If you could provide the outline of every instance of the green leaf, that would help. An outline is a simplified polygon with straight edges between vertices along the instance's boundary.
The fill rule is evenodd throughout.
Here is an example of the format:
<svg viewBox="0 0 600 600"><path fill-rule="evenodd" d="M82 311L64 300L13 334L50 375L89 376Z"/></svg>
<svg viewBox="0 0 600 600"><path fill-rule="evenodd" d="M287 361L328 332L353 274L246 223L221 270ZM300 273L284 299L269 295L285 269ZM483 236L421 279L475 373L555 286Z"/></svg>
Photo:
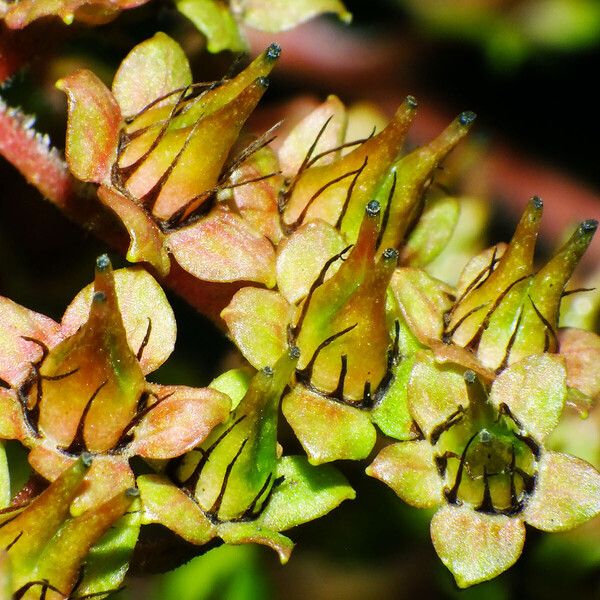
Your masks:
<svg viewBox="0 0 600 600"><path fill-rule="evenodd" d="M385 447L366 470L367 475L383 481L404 501L413 506L420 508L434 508L443 502L442 485L442 480L438 472L434 457L433 448L428 441L421 440L396 443Z"/></svg>
<svg viewBox="0 0 600 600"><path fill-rule="evenodd" d="M291 3L287 0L233 0L231 9L238 14L247 25L263 31L277 32L291 28L322 13L334 13L343 21L347 23L351 21L352 16L345 8L341 0L295 0Z"/></svg>
<svg viewBox="0 0 600 600"><path fill-rule="evenodd" d="M503 404L507 406L512 414L520 423L523 429L529 433L540 443L555 429L563 410L567 392L566 383L566 372L563 359L559 356L549 354L531 355L519 362L512 365L501 372L493 383L490 394L490 402L498 408Z"/></svg>
<svg viewBox="0 0 600 600"><path fill-rule="evenodd" d="M218 525L218 534L221 539L228 544L244 544L253 543L265 545L270 547L278 553L281 563L284 564L288 561L294 546L293 542L288 538L272 530L262 526L258 521L251 521L249 522L226 522Z"/></svg>
<svg viewBox="0 0 600 600"><path fill-rule="evenodd" d="M115 75L112 86L112 92L118 103L124 117L131 117L156 100L176 90L184 88L192 83L192 76L187 58L180 45L164 33L158 32L151 38L135 46L121 63Z"/></svg>
<svg viewBox="0 0 600 600"><path fill-rule="evenodd" d="M243 52L247 50L247 44L234 17L231 13L227 3L222 0L175 0L175 4L178 10L188 18L207 38L207 47L210 53L217 53L227 49L233 52Z"/></svg>
<svg viewBox="0 0 600 600"><path fill-rule="evenodd" d="M431 523L431 536L436 552L444 564L453 574L459 587L464 588L493 578L506 570L515 563L521 554L525 538L525 528L522 520L499 515L493 515L476 512L471 508L446 505L435 514Z"/></svg>
<svg viewBox="0 0 600 600"><path fill-rule="evenodd" d="M368 412L330 400L297 384L292 391L284 398L282 407L283 413L303 447L311 464L319 464L343 459L360 460L367 457L375 444L376 432L370 420Z"/></svg>
<svg viewBox="0 0 600 600"><path fill-rule="evenodd" d="M10 475L6 454L2 441L0 439L0 510L6 508L10 503L11 498Z"/></svg>
<svg viewBox="0 0 600 600"><path fill-rule="evenodd" d="M539 464L535 491L524 512L525 520L532 526L545 531L562 531L571 529L587 521L600 513L600 473L590 464L580 459L565 454L547 451L543 454Z"/></svg>
<svg viewBox="0 0 600 600"><path fill-rule="evenodd" d="M287 456L280 459L277 466L276 478L282 477L283 481L275 488L265 509L259 518L260 523L266 527L278 531L283 531L301 524L318 518L328 513L336 507L343 501L348 499L353 500L357 495L340 472L328 465L324 465L316 467L309 464L306 458L302 456Z"/></svg>
<svg viewBox="0 0 600 600"><path fill-rule="evenodd" d="M66 149L66 156L69 167L74 176L83 181L110 184L111 169L116 160L120 126L122 118L118 104L111 93L98 77L88 70L79 70L69 76L57 81L56 87L68 95L68 115Z"/></svg>
<svg viewBox="0 0 600 600"><path fill-rule="evenodd" d="M216 378L209 384L209 387L228 395L231 400L231 411L236 408L247 392L254 372L249 368L239 368L227 371Z"/></svg>

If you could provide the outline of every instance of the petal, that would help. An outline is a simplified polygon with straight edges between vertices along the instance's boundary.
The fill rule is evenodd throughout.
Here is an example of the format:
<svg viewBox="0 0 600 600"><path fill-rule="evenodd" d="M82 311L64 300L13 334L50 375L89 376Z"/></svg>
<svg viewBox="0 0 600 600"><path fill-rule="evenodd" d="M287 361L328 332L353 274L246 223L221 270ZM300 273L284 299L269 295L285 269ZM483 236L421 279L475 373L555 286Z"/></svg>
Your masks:
<svg viewBox="0 0 600 600"><path fill-rule="evenodd" d="M6 508L10 503L12 495L11 496L10 476L7 459L2 441L0 439L0 510ZM2 588L0 584L0 591Z"/></svg>
<svg viewBox="0 0 600 600"><path fill-rule="evenodd" d="M540 461L534 494L527 505L524 514L525 520L532 526L545 531L562 531L570 529L587 521L600 513L600 473L590 464L580 459L565 454L554 452L545 452Z"/></svg>
<svg viewBox="0 0 600 600"><path fill-rule="evenodd" d="M438 472L432 447L430 443L424 440L403 442L390 445L384 448L366 470L367 475L379 479L388 485L402 500L411 505L420 508L432 508L439 505L443 501L442 488L442 480Z"/></svg>
<svg viewBox="0 0 600 600"><path fill-rule="evenodd" d="M176 336L176 327L174 314L162 289L153 277L144 268L128 268L114 271L115 284L118 302L129 345L138 355L143 347L140 363L144 373L152 372L164 363L173 350ZM94 287L90 285L83 289L74 299L65 312L62 322L62 328L66 335L74 333L88 318Z"/></svg>
<svg viewBox="0 0 600 600"><path fill-rule="evenodd" d="M127 230L130 237L130 244L126 256L127 260L134 263L141 262L147 262L162 276L166 276L170 268L170 260L167 250L165 237L152 218L144 209L132 200L113 190L105 187L100 187L97 193L101 202L117 215Z"/></svg>
<svg viewBox="0 0 600 600"><path fill-rule="evenodd" d="M178 10L188 18L207 38L207 47L210 53L218 53L224 50L235 52L247 52L247 45L234 17L228 5L224 4L217 0L175 0L175 4Z"/></svg>
<svg viewBox="0 0 600 600"><path fill-rule="evenodd" d="M559 330L559 341L560 355L565 358L567 374L567 385L582 392L594 400L600 397L600 371L597 366L600 362L600 335L581 329L570 328Z"/></svg>
<svg viewBox="0 0 600 600"><path fill-rule="evenodd" d="M228 306L222 311L221 316L227 325L230 335L238 348L251 365L258 369L274 364L287 348L287 339L288 327L292 320L294 310L278 292L250 287L246 287L237 292Z"/></svg>
<svg viewBox="0 0 600 600"><path fill-rule="evenodd" d="M356 494L343 475L329 465L324 465L316 467L309 464L305 456L285 456L277 464L276 479L282 478L281 482L274 490L266 507L259 517L260 524L275 531L283 531L301 524L318 518L330 512L346 499L354 500Z"/></svg>
<svg viewBox="0 0 600 600"><path fill-rule="evenodd" d="M466 409L469 401L466 384L462 373L458 372L455 368L437 364L431 355L425 352L419 352L409 380L408 392L409 410L423 433L428 437L436 427L444 423L461 406Z"/></svg>
<svg viewBox="0 0 600 600"><path fill-rule="evenodd" d="M87 70L78 70L73 74L58 81L56 87L68 94L68 118L66 148L66 158L71 171L79 180L99 183L110 182L111 168L116 160L121 116L119 106L109 90L96 75Z"/></svg>
<svg viewBox="0 0 600 600"><path fill-rule="evenodd" d="M467 507L456 507L447 505L441 508L434 516L431 523L431 536L436 552L444 564L453 574L459 587L464 588L477 583L491 579L503 572L513 565L521 554L525 538L525 528L522 520L499 515L492 515L476 512Z"/></svg>
<svg viewBox="0 0 600 600"><path fill-rule="evenodd" d="M218 535L225 543L237 545L242 544L253 543L265 545L270 547L278 553L281 564L286 564L290 556L294 546L293 542L288 538L272 530L262 526L257 522L225 522L218 525Z"/></svg>
<svg viewBox="0 0 600 600"><path fill-rule="evenodd" d="M563 359L558 355L541 354L531 356L503 370L493 383L489 400L498 408L503 404L509 408L511 413L519 422L524 430L528 432L539 442L543 441L554 429L557 425L564 406L567 392L566 385L566 372Z"/></svg>
<svg viewBox="0 0 600 600"><path fill-rule="evenodd" d="M130 454L159 459L174 458L192 449L204 441L215 426L221 423L228 417L231 403L227 395L208 388L195 388L180 386L168 386L152 385L151 390L157 400L134 429L134 438L129 450Z"/></svg>
<svg viewBox="0 0 600 600"><path fill-rule="evenodd" d="M23 441L28 436L27 427L23 417L23 411L14 391L0 387L0 439L18 439Z"/></svg>
<svg viewBox="0 0 600 600"><path fill-rule="evenodd" d="M358 460L366 458L373 448L376 438L376 432L367 413L356 408L338 403L306 389L300 385L296 385L292 391L284 398L282 406L283 413L306 452L310 463L314 465L343 459Z"/></svg>
<svg viewBox="0 0 600 600"><path fill-rule="evenodd" d="M277 248L277 257L276 268L278 289L290 303L296 303L307 295L313 282L317 279L327 261L335 255L340 253L347 245L340 233L333 227L324 221L316 220L303 225L290 236L284 239ZM336 262L327 272L327 279L336 273L340 263Z"/></svg>
<svg viewBox="0 0 600 600"><path fill-rule="evenodd" d="M172 252L178 263L187 271L199 279L210 281L228 282L233 281L250 281L264 284L270 288L275 284L275 252L269 240L252 229L239 215L223 210L214 210L206 217L189 226L180 229L168 235L169 244Z"/></svg>
<svg viewBox="0 0 600 600"><path fill-rule="evenodd" d="M31 370L31 364L36 362L43 356L43 346L51 348L61 341L63 337L58 324L51 319L21 306L6 298L0 296L0 379L15 387L19 385ZM24 338L32 338L40 343L36 343Z"/></svg>
<svg viewBox="0 0 600 600"><path fill-rule="evenodd" d="M189 542L198 545L203 545L216 536L216 528L208 519L193 500L186 494L170 482L167 478L156 475L144 475L137 478L137 482L141 495L143 507L143 524L160 523Z"/></svg>
<svg viewBox="0 0 600 600"><path fill-rule="evenodd" d="M177 42L162 32L158 32L151 38L134 47L120 65L115 75L112 86L112 91L125 117L133 116L151 103L175 90L186 87L192 83L192 77L188 61L182 49Z"/></svg>
<svg viewBox="0 0 600 600"><path fill-rule="evenodd" d="M209 384L209 387L223 393L228 395L231 400L231 410L234 410L239 404L247 392L254 372L251 368L239 368L227 371L216 378Z"/></svg>
<svg viewBox="0 0 600 600"><path fill-rule="evenodd" d="M311 112L295 126L285 139L279 151L281 167L284 176L289 177L296 175L306 159L313 158L322 153L337 147L343 142L346 125L346 113L344 105L337 97L332 95L323 103ZM319 165L328 164L334 161L338 153L330 153L314 163Z"/></svg>

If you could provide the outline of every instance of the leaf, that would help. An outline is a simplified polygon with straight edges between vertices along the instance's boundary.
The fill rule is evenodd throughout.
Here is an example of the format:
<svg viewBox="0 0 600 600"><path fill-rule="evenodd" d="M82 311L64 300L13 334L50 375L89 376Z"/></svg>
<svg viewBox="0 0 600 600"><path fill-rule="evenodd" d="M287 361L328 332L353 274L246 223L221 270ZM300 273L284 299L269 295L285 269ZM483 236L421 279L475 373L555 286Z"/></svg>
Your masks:
<svg viewBox="0 0 600 600"><path fill-rule="evenodd" d="M490 402L498 408L504 404L509 408L511 413L520 423L523 429L531 434L538 442L542 442L556 427L563 409L566 397L566 372L563 359L559 356L548 354L531 356L507 368L500 373L493 384L490 394Z"/></svg>
<svg viewBox="0 0 600 600"><path fill-rule="evenodd" d="M317 467L310 465L304 456L287 456L280 459L277 466L276 479L283 478L282 482L276 486L266 507L259 518L260 524L275 531L284 531L301 524L318 518L328 513L345 500L353 500L356 495L344 476L332 467L327 465Z"/></svg>
<svg viewBox="0 0 600 600"><path fill-rule="evenodd" d="M569 328L559 330L559 341L560 355L565 358L567 374L567 385L582 392L594 400L600 398L600 373L597 367L600 362L600 338L597 334L581 329Z"/></svg>
<svg viewBox="0 0 600 600"><path fill-rule="evenodd" d="M229 211L218 209L191 225L169 234L168 239L173 254L178 263L187 271L199 279L206 281L228 282L233 281L250 281L264 284L271 288L275 283L275 253L269 240L256 232L239 216Z"/></svg>
<svg viewBox="0 0 600 600"><path fill-rule="evenodd" d="M156 100L176 90L189 86L192 82L192 76L187 58L178 43L162 32L158 32L151 38L135 46L121 63L115 75L112 86L112 92L118 103L124 117L131 117Z"/></svg>
<svg viewBox="0 0 600 600"><path fill-rule="evenodd" d="M571 529L587 521L600 513L600 473L588 463L580 459L561 453L545 451L539 463L535 492L525 508L524 517L528 524L544 531L562 531Z"/></svg>
<svg viewBox="0 0 600 600"><path fill-rule="evenodd" d="M113 273L119 309L127 335L128 346L137 354L141 353L140 364L144 373L150 373L164 363L173 350L176 336L176 328L175 317L163 290L153 277L142 267L118 269ZM62 330L67 334L74 334L88 318L93 294L93 285L89 285L77 295L66 310L62 320Z"/></svg>
<svg viewBox="0 0 600 600"><path fill-rule="evenodd" d="M366 474L387 484L404 502L419 508L434 508L443 502L442 485L442 480L438 472L434 457L433 448L428 441L421 440L396 443L383 448L372 463L366 469Z"/></svg>
<svg viewBox="0 0 600 600"><path fill-rule="evenodd" d="M230 335L238 348L251 365L258 369L272 365L283 353L287 347L287 333L288 327L292 320L294 310L278 292L251 287L244 287L234 295L230 304L222 311L221 316L227 325Z"/></svg>
<svg viewBox="0 0 600 600"><path fill-rule="evenodd" d="M4 445L0 439L0 510L1 510L9 506L11 498L10 474L5 450L4 449ZM0 590L2 589L0 584Z"/></svg>
<svg viewBox="0 0 600 600"><path fill-rule="evenodd" d="M43 355L43 344L47 347L53 347L63 339L59 325L51 319L21 306L6 298L0 296L0 379L17 388L31 371L31 363L37 363ZM41 343L35 343L32 339Z"/></svg>
<svg viewBox="0 0 600 600"><path fill-rule="evenodd" d="M175 0L175 4L178 10L188 18L207 38L207 47L210 53L217 53L227 49L233 52L246 52L247 44L227 4L221 0Z"/></svg>
<svg viewBox="0 0 600 600"><path fill-rule="evenodd" d="M294 544L290 539L276 532L262 526L257 522L225 522L218 525L218 534L226 544L240 544L255 543L265 545L270 547L278 553L281 563L286 564L291 554Z"/></svg>
<svg viewBox="0 0 600 600"><path fill-rule="evenodd" d="M240 15L246 24L262 31L276 32L289 29L322 13L334 13L344 22L349 23L352 17L340 0L296 0L291 4L285 0L232 0L232 11Z"/></svg>
<svg viewBox="0 0 600 600"><path fill-rule="evenodd" d="M360 460L367 457L375 444L376 432L367 412L333 401L306 389L300 385L296 385L290 393L285 396L282 406L283 414L294 431L307 455L310 463L316 465L337 460Z"/></svg>
<svg viewBox="0 0 600 600"><path fill-rule="evenodd" d="M210 383L209 387L223 393L228 395L231 400L231 411L236 408L247 392L254 372L249 368L239 368L237 369L232 369L221 374Z"/></svg>
<svg viewBox="0 0 600 600"><path fill-rule="evenodd" d="M318 278L326 262L335 255L340 253L347 245L340 233L333 227L324 221L316 220L303 225L280 243L277 249L276 269L278 289L290 303L296 303L307 295L312 285ZM328 269L326 277L329 278L335 274L340 265L338 260Z"/></svg>
<svg viewBox="0 0 600 600"><path fill-rule="evenodd" d="M203 442L215 426L223 422L229 416L230 400L226 395L208 388L195 388L180 386L172 386L152 385L151 390L156 399L145 415L134 428L134 437L130 449L131 454L156 459L170 459L185 453Z"/></svg>
<svg viewBox="0 0 600 600"><path fill-rule="evenodd" d="M431 536L436 552L444 564L453 574L459 587L464 588L477 583L491 579L503 572L515 563L521 554L525 538L525 528L522 520L499 515L492 515L476 512L469 507L458 507L446 505L435 514L431 523Z"/></svg>
<svg viewBox="0 0 600 600"><path fill-rule="evenodd" d="M204 545L216 535L216 528L208 519L193 500L186 494L171 483L167 478L156 475L141 475L137 480L143 505L143 524L159 523L170 529L189 542L198 545Z"/></svg>
<svg viewBox="0 0 600 600"><path fill-rule="evenodd" d="M121 113L115 98L98 77L90 71L82 69L58 81L55 86L68 95L68 115L66 149L66 156L69 167L74 176L83 181L110 184L111 169L116 160L119 134L121 123Z"/></svg>

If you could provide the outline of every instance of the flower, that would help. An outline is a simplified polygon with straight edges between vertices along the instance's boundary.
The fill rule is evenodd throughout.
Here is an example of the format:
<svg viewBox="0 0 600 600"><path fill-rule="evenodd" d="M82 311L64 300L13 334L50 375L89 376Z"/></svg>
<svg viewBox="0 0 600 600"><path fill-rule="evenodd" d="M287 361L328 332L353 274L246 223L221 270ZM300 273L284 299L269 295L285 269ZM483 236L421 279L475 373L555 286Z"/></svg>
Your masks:
<svg viewBox="0 0 600 600"><path fill-rule="evenodd" d="M492 578L510 567L521 553L525 537L525 523L544 531L561 531L571 529L600 513L600 473L591 465L575 457L546 449L544 442L557 425L567 397L566 371L562 357L547 353L530 355L502 370L489 388L474 372L457 366L437 364L431 352L423 352L419 356L409 380L408 399L410 412L422 433L421 439L393 444L383 449L367 469L368 474L386 483L407 503L422 508L440 507L431 521L431 535L436 552L453 574L459 586L464 587Z"/></svg>

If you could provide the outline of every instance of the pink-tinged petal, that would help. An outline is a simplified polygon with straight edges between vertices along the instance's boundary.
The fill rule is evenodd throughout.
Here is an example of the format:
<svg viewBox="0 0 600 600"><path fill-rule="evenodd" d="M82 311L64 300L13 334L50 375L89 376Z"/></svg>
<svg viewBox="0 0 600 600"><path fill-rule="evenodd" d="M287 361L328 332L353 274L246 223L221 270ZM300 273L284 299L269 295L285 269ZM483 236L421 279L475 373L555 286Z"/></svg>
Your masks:
<svg viewBox="0 0 600 600"><path fill-rule="evenodd" d="M262 526L257 522L225 522L218 525L218 535L225 543L235 545L253 543L264 545L270 547L278 553L281 564L286 564L290 556L294 546L293 542L288 538L279 533Z"/></svg>
<svg viewBox="0 0 600 600"><path fill-rule="evenodd" d="M192 225L180 229L168 235L168 239L171 250L178 263L187 271L198 278L207 281L229 282L234 281L250 281L264 284L268 287L275 286L275 252L269 240L255 231L239 216L231 212L219 209L212 212Z"/></svg>
<svg viewBox="0 0 600 600"><path fill-rule="evenodd" d="M525 528L521 519L498 515L493 515L476 512L470 507L447 506L441 508L434 516L431 523L431 536L436 552L446 567L452 572L459 587L464 588L491 579L505 571L515 563L521 554L525 539Z"/></svg>
<svg viewBox="0 0 600 600"><path fill-rule="evenodd" d="M133 116L151 103L177 89L186 87L192 83L192 77L188 61L182 49L177 42L162 32L158 32L151 38L134 47L120 65L112 84L112 91L125 117Z"/></svg>
<svg viewBox="0 0 600 600"><path fill-rule="evenodd" d="M560 356L549 354L541 354L528 357L504 370L499 374L491 388L490 400L497 408L504 404L519 422L524 430L531 434L540 443L552 432L557 425L564 406L567 393L566 384L566 371L563 360Z"/></svg>
<svg viewBox="0 0 600 600"><path fill-rule="evenodd" d="M145 475L138 477L137 482L140 491L143 507L143 524L159 523L189 542L198 545L205 544L217 535L216 527L212 524L199 507L191 498L166 478L156 475Z"/></svg>
<svg viewBox="0 0 600 600"><path fill-rule="evenodd" d="M343 143L347 119L344 105L336 96L330 95L327 100L305 117L287 136L278 153L283 174L287 177L296 175L306 159L314 159L320 154L336 148ZM339 152L331 152L318 160L313 164L318 165L330 164L338 157Z"/></svg>
<svg viewBox="0 0 600 600"><path fill-rule="evenodd" d="M135 479L126 459L120 456L99 455L94 457L93 463L86 476L77 496L73 501L70 508L71 514L75 516L83 513L91 508L96 507L135 484ZM39 445L32 449L28 458L29 463L35 471L50 481L54 481L77 460L51 448Z"/></svg>
<svg viewBox="0 0 600 600"><path fill-rule="evenodd" d="M246 287L237 292L228 306L222 311L221 316L227 325L229 333L238 348L249 362L258 369L275 364L287 347L287 329L292 320L294 309L278 292L251 287Z"/></svg>
<svg viewBox="0 0 600 600"><path fill-rule="evenodd" d="M136 354L141 353L140 364L144 373L152 372L164 363L173 350L176 336L176 327L174 314L162 289L153 277L142 267L121 269L114 272L114 277L119 308L126 332L129 345ZM76 296L65 312L62 322L62 331L67 335L73 334L88 318L93 292L93 285L89 285Z"/></svg>
<svg viewBox="0 0 600 600"><path fill-rule="evenodd" d="M571 529L587 521L600 513L600 473L590 464L580 459L565 454L554 452L545 452L540 460L534 493L526 507L524 517L527 523L543 531L562 531Z"/></svg>
<svg viewBox="0 0 600 600"><path fill-rule="evenodd" d="M442 488L442 482L435 463L433 448L427 440L402 442L390 445L384 448L366 470L367 475L378 479L387 484L402 500L411 505L420 508L432 508L439 505L443 501Z"/></svg>
<svg viewBox="0 0 600 600"><path fill-rule="evenodd" d="M284 398L282 406L283 413L303 447L311 464L316 465L341 459L360 460L368 456L376 442L376 431L370 420L368 413L357 408L341 404L306 389L300 385L296 385L292 391Z"/></svg>
<svg viewBox="0 0 600 600"><path fill-rule="evenodd" d="M96 75L87 70L79 70L71 75L58 81L55 85L68 95L68 116L66 150L66 158L71 171L79 180L99 183L110 182L111 168L116 159L119 134L121 123L121 114L116 101L109 90Z"/></svg>
<svg viewBox="0 0 600 600"><path fill-rule="evenodd" d="M565 357L567 374L567 385L582 392L594 400L600 397L600 370L598 366L600 362L600 335L581 329L570 328L558 330L560 356Z"/></svg>
<svg viewBox="0 0 600 600"><path fill-rule="evenodd" d="M466 384L462 373L454 368L438 364L428 352L419 352L409 380L408 399L410 412L424 434L428 437L436 427L442 424L461 407L466 408L469 402Z"/></svg>
<svg viewBox="0 0 600 600"><path fill-rule="evenodd" d="M220 424L228 417L231 403L227 395L209 388L195 388L180 386L162 386L156 385L151 387L153 395L158 399L134 430L134 439L130 448L131 454L150 458L163 459L174 458L194 448L204 440L216 425Z"/></svg>
<svg viewBox="0 0 600 600"><path fill-rule="evenodd" d="M0 379L15 387L21 384L31 369L31 364L36 362L43 356L43 346L51 348L62 340L62 336L59 325L51 319L21 306L6 298L0 296ZM38 341L38 343L24 338L30 338Z"/></svg>
<svg viewBox="0 0 600 600"><path fill-rule="evenodd" d="M21 406L14 391L0 387L0 439L15 439L24 440L27 435L27 429L24 420Z"/></svg>
<svg viewBox="0 0 600 600"><path fill-rule="evenodd" d="M303 225L290 236L284 239L277 249L277 257L276 268L278 288L289 303L296 303L307 295L313 282L317 279L325 264L329 259L343 250L347 245L340 233L333 227L324 221L316 220ZM338 260L327 272L327 279L335 274L340 265Z"/></svg>
<svg viewBox="0 0 600 600"><path fill-rule="evenodd" d="M170 259L167 251L166 238L153 219L143 208L132 200L113 190L102 186L98 190L98 196L102 203L115 213L127 230L130 237L130 243L126 257L131 263L147 262L162 276L166 276L170 269Z"/></svg>

